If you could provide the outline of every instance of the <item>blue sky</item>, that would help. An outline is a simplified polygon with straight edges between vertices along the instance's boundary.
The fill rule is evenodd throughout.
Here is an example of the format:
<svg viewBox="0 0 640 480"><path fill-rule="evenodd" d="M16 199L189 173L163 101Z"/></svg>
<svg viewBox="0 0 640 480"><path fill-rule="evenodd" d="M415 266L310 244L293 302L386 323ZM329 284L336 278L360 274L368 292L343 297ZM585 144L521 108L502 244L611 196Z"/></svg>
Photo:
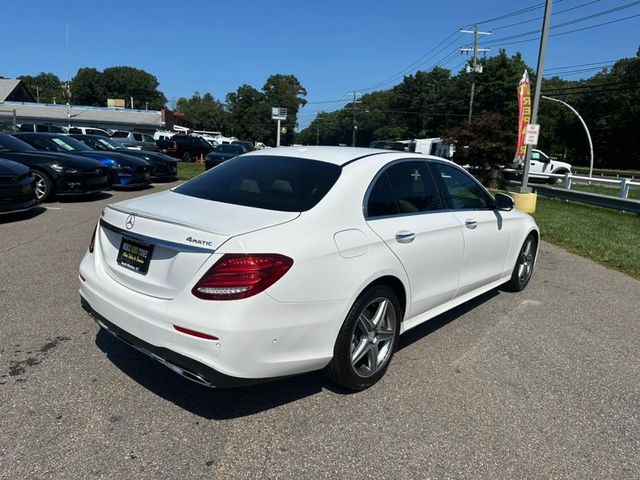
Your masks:
<svg viewBox="0 0 640 480"><path fill-rule="evenodd" d="M79 67L92 66L99 69L116 65L128 65L144 69L158 77L161 89L170 100L196 92L210 92L220 99L244 83L260 88L271 73L295 74L307 89L309 102L342 99L349 91L364 89L392 76L436 46L459 27L541 3L534 0L518 2L502 0L487 1L397 0L391 2L322 0L313 2L273 0L269 2L169 1L112 0L108 2L31 0L27 2L2 2L3 27L0 31L1 58L0 75L9 77L49 70L66 79L65 22L69 22L70 36L69 61L71 76ZM546 66L550 68L604 61L635 55L640 43L640 16L628 20L551 39ZM631 3L631 0L555 0L554 11L577 8L554 16L553 25ZM424 64L423 68L450 57L446 67L459 67L465 58L452 52L471 40L471 35L454 41L450 46ZM640 14L640 4L616 12L555 30L559 32ZM542 21L536 20L524 24L498 30L490 37L481 38L483 43L539 28ZM541 16L540 8L524 14L482 24L480 29L487 30ZM529 64L536 65L537 41L504 46L510 54L520 50ZM306 125L318 110L334 109L342 104L337 102L310 104L300 113L300 124ZM570 74L574 79L592 72Z"/></svg>

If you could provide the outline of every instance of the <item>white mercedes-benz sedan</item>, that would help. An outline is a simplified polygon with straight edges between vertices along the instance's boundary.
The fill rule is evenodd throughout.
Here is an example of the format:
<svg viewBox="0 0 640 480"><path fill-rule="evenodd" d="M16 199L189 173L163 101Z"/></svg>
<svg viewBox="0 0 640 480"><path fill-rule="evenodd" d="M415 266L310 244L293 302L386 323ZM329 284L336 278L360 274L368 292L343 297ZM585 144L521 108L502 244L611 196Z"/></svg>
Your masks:
<svg viewBox="0 0 640 480"><path fill-rule="evenodd" d="M354 391L370 387L384 375L402 333L474 297L503 285L516 292L525 288L533 273L540 235L532 217L514 209L512 198L502 194L492 195L465 170L441 158L396 151L334 147L292 147L251 152L228 161L171 190L109 205L103 210L79 272L82 305L104 329L184 377L211 387L238 386L323 369L334 381Z"/></svg>

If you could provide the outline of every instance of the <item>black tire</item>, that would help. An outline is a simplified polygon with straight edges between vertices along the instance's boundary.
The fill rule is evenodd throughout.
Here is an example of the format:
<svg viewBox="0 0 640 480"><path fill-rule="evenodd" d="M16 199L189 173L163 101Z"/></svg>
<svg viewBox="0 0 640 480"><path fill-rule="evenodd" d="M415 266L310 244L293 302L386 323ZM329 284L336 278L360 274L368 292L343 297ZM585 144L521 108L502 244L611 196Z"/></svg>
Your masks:
<svg viewBox="0 0 640 480"><path fill-rule="evenodd" d="M526 237L520 250L512 273L511 279L505 284L505 288L510 291L519 292L525 289L529 282L533 274L537 252L538 242L536 235L532 233ZM528 249L529 253L525 253Z"/></svg>
<svg viewBox="0 0 640 480"><path fill-rule="evenodd" d="M400 326L402 320L400 303L394 291L386 285L377 285L368 289L360 295L350 310L336 339L333 358L325 370L325 375L338 384L353 391L359 391L374 385L384 374L390 363L398 343ZM373 310L377 311L376 302L382 303L385 299L389 319L381 320L379 333L381 339L376 341L375 328L370 331L374 338L358 335L363 324L362 316L367 317ZM358 368L358 361L352 362L353 357L363 344L362 350L369 348L360 358L363 364ZM378 362L375 370L369 369L364 363L369 362L371 358L369 353ZM382 340L383 332L386 338ZM386 322L383 329L382 322ZM368 375L361 372L368 371ZM379 356L383 357L380 361ZM390 327L393 322L393 328Z"/></svg>
<svg viewBox="0 0 640 480"><path fill-rule="evenodd" d="M38 170L33 170L32 172L34 177L36 178L36 197L39 203L45 202L51 198L54 192L55 186L53 180L45 173Z"/></svg>
<svg viewBox="0 0 640 480"><path fill-rule="evenodd" d="M553 177L549 177L547 181L547 183L551 185L555 185L563 183L563 180L559 178ZM553 172L551 173L564 175L565 174L569 172L565 170L561 170L559 171Z"/></svg>
<svg viewBox="0 0 640 480"><path fill-rule="evenodd" d="M183 161L186 162L192 162L193 160L191 154L191 152L187 151L185 151L182 156Z"/></svg>

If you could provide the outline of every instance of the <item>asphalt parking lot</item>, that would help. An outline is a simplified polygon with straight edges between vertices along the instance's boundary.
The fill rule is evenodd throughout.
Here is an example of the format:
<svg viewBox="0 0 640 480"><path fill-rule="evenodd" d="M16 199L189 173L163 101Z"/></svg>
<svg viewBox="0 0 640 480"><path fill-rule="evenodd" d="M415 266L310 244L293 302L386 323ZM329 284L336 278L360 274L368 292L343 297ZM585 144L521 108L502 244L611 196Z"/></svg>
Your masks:
<svg viewBox="0 0 640 480"><path fill-rule="evenodd" d="M239 390L210 390L185 380L104 333L79 306L77 270L101 208L108 203L148 192L112 192L86 200L57 202L25 216L0 220L0 478L486 478L640 478L640 282L543 242L536 274L527 290L519 294L493 291L404 335L387 375L374 387L358 394L346 394L317 373Z"/></svg>

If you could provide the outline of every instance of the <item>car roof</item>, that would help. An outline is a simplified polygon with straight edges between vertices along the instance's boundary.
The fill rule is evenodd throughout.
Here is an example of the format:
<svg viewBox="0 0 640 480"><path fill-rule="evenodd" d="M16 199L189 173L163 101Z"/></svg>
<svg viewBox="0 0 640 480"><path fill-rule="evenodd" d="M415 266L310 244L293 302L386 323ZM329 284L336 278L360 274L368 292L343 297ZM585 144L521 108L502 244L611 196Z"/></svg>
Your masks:
<svg viewBox="0 0 640 480"><path fill-rule="evenodd" d="M435 159L451 163L454 163L442 158L428 155L384 149L352 147L324 146L303 146L301 147L281 147L263 150L252 151L244 155L281 156L295 157L305 159L322 161L342 166L355 161L369 157L384 155L389 161L414 157Z"/></svg>

